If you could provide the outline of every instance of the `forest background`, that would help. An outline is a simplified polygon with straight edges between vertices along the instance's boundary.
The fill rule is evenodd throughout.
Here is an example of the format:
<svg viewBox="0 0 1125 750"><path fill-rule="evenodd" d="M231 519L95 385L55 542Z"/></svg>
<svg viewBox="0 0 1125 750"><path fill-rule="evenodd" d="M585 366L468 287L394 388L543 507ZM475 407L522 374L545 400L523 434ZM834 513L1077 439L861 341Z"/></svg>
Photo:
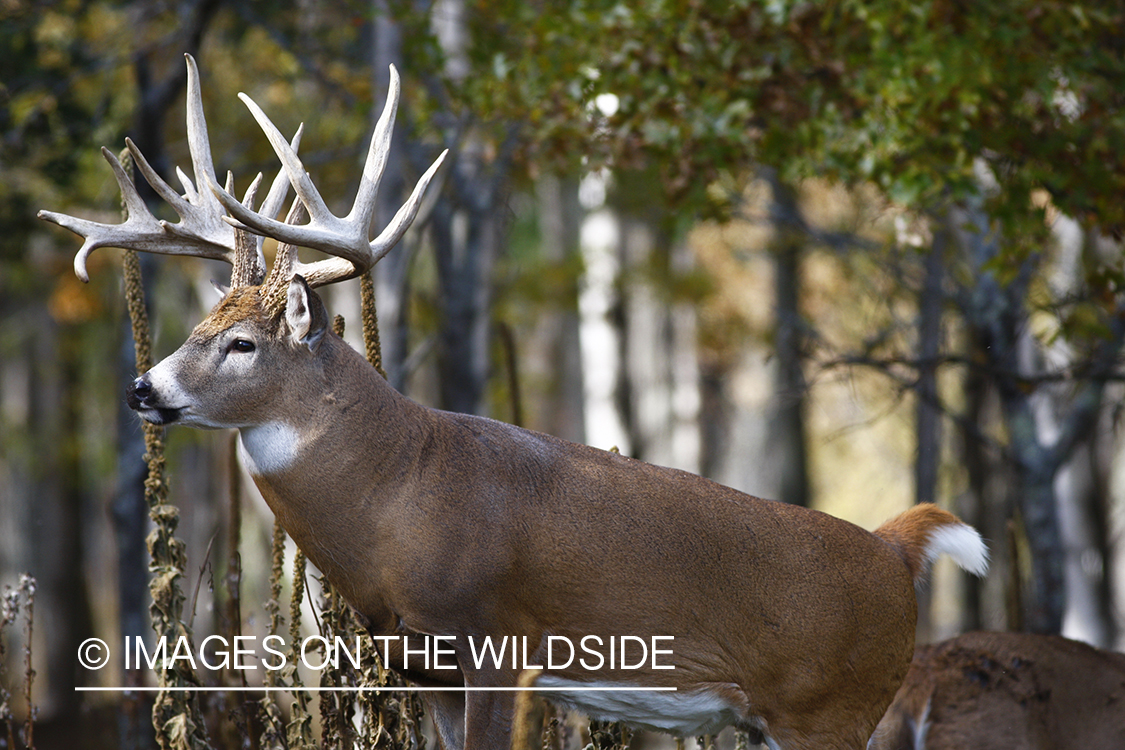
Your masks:
<svg viewBox="0 0 1125 750"><path fill-rule="evenodd" d="M378 215L388 217L442 147L452 152L416 227L374 273L385 366L392 384L425 404L490 416L704 475L760 496L810 505L870 528L914 502L938 501L981 529L995 556L989 578L977 583L941 566L924 602L920 641L980 628L1060 632L1106 647L1125 647L1125 477L1119 426L1125 314L1125 2L928 0L557 2L398 0L128 2L0 0L0 584L16 590L22 571L35 576L34 696L42 723L92 709L72 688L116 676L79 670L74 655L85 637L149 632L140 428L121 397L135 370L116 250L95 253L88 286L70 271L79 239L34 218L41 208L119 222L118 189L97 147L119 150L129 135L171 184L174 165L186 166L183 52L198 58L215 163L244 186L256 172L274 173L274 156L235 92L248 92L286 133L305 123L301 154L326 198L349 201L393 62L403 76L403 95ZM220 588L238 558L247 629L264 620L272 517L248 486L239 539L230 540L230 436L175 428L167 434L172 500L181 506L194 631L206 634L222 616ZM205 261L142 257L158 358L171 353L216 299L209 283L228 271ZM329 309L349 320L348 338L361 348L358 291L350 284L325 293ZM21 629L7 629L7 689L20 679Z"/></svg>

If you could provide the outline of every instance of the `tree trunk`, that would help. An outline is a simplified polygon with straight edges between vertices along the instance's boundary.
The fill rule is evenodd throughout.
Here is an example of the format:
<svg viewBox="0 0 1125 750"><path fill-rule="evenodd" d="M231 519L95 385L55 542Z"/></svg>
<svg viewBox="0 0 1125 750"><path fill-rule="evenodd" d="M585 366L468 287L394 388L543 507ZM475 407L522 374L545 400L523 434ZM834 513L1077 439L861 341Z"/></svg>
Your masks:
<svg viewBox="0 0 1125 750"><path fill-rule="evenodd" d="M535 429L575 442L585 442L585 435L582 361L579 355L578 283L568 275L566 288L561 292L559 304L539 315L531 342L526 342L532 354L528 359L534 376L547 384L541 410L534 422ZM572 178L544 175L536 183L541 246L544 260L549 267L559 269L565 274L569 268L578 268L574 261L579 252L579 229L581 218L577 181Z"/></svg>
<svg viewBox="0 0 1125 750"><path fill-rule="evenodd" d="M915 394L916 402L915 425L916 439L915 474L915 503L936 503L942 448L942 421L937 380L937 361L942 349L942 316L944 304L944 258L948 237L942 228L935 233L932 244L924 259L924 281L919 300L918 335L918 357L921 362ZM922 643L932 642L934 638L931 616L933 588L927 587L918 592L917 640Z"/></svg>
<svg viewBox="0 0 1125 750"><path fill-rule="evenodd" d="M148 554L145 541L149 525L144 489L148 468L144 460L145 442L140 420L128 406L123 395L124 385L136 376L135 350L130 322L127 316L122 318L121 333L122 339L117 362L118 382L122 384L117 412L117 476L116 487L110 510L117 552L118 595L121 643L142 638L151 631L148 614ZM154 740L151 719L151 703L143 693L130 693L122 696L118 717L119 742L123 750L151 747ZM138 253L147 300L153 284L156 259L148 253ZM123 670L124 686L141 686L144 675L140 670Z"/></svg>
<svg viewBox="0 0 1125 750"><path fill-rule="evenodd" d="M1100 429L1103 396L1099 394L1088 417L1081 416L1082 405L1074 402L1071 386L1054 384L1044 389L1044 396L1036 413L1042 432L1056 439L1068 419L1088 419L1082 431L1089 434L1078 440L1072 455L1062 461L1055 483L1058 495L1062 543L1065 551L1064 573L1067 596L1063 634L1103 647L1113 644L1113 624L1111 591L1105 585L1112 575L1105 563L1109 558L1107 517L1104 512L1107 485L1098 466L1099 444L1104 438L1112 444L1112 431ZM1056 299L1071 299L1089 295L1086 270L1103 262L1096 248L1097 232L1084 232L1076 221L1060 214L1051 225L1056 253L1045 277ZM1063 338L1045 345L1045 357L1055 367L1082 367Z"/></svg>
<svg viewBox="0 0 1125 750"><path fill-rule="evenodd" d="M771 215L777 237L772 249L775 262L775 345L776 367L775 407L770 420L766 462L778 472L778 500L806 507L810 501L805 414L807 386L803 371L804 339L800 308L801 286L801 261L803 254L803 235L799 228L803 223L796 195L791 187L782 183L773 170L767 173L773 192Z"/></svg>
<svg viewBox="0 0 1125 750"><path fill-rule="evenodd" d="M964 631L987 629L1000 630L1015 629L1014 623L985 621L984 612L1002 612L1004 600L1003 582L1010 579L1010 553L1008 549L1008 524L1011 517L1009 491L996 489L1009 486L1006 477L1011 473L1006 463L999 460L977 430L991 420L987 408L995 401L990 379L977 369L969 368L961 385L967 407L958 423L961 461L967 473L968 489L958 508L961 518L978 530L989 543L990 559L989 577L983 581L973 576L968 576L963 623ZM970 334L968 346L971 357L984 360L983 346Z"/></svg>
<svg viewBox="0 0 1125 750"><path fill-rule="evenodd" d="M408 323L409 297L408 272L413 256L413 246L408 246L409 238L404 238L399 245L380 261L373 272L378 313L382 363L389 382L401 392L405 390L407 374L403 368L408 354ZM394 64L400 71L403 67L401 28L391 15L387 0L375 0L372 28L372 68L375 92L372 119L377 120L387 96L389 84L389 66ZM396 118L385 170L379 190L374 218L376 233L388 224L401 204L405 190L404 169L407 165L404 153L410 139L401 116Z"/></svg>
<svg viewBox="0 0 1125 750"><path fill-rule="evenodd" d="M38 461L32 466L35 494L27 499L31 506L31 572L38 580L38 593L35 605L35 635L49 635L50 648L33 651L35 659L47 665L41 674L46 697L39 704L40 712L54 717L72 715L78 710L78 695L73 688L88 676L78 674L74 657L80 642L94 632L86 586L83 536L85 507L80 459L80 400L83 393L80 333L74 326L59 326L47 319L36 327L37 335L32 341L29 424L37 425L34 453Z"/></svg>
<svg viewBox="0 0 1125 750"><path fill-rule="evenodd" d="M619 281L620 273L619 252L620 223L615 213L600 204L586 206L590 211L583 221L580 242L584 271L579 293L580 345L584 383L584 417L586 428L586 443L602 449L616 448L625 455L634 455L620 398L622 371Z"/></svg>
<svg viewBox="0 0 1125 750"><path fill-rule="evenodd" d="M492 271L500 252L503 210L502 197L509 167L508 143L501 143L495 150L478 135L472 132L453 145L452 163L446 165L448 190L432 212L431 227L439 280L438 305L441 315L438 356L440 402L443 409L480 415L486 411L486 385L490 374ZM434 5L433 26L446 55L445 79L457 86L467 74L468 31L463 0L444 0Z"/></svg>
<svg viewBox="0 0 1125 750"><path fill-rule="evenodd" d="M1008 435L1008 454L1016 470L1017 483L1014 489L1031 557L1032 578L1023 589L1023 628L1033 633L1060 633L1065 605L1063 566L1064 553L1055 486L1056 475L1063 462L1068 458L1100 400L1101 385L1086 385L1069 406L1069 411L1060 421L1059 436L1048 445L1041 433L1032 404L1034 389L1026 387L1033 365L1023 352L1032 345L1026 334L1026 312L1023 307L1031 274L1030 260L1015 278L1002 287L987 264L998 254L997 238L981 209L956 210L951 220L968 261L975 285L965 291L961 310L981 343L980 352L986 357L985 366L995 379Z"/></svg>
<svg viewBox="0 0 1125 750"><path fill-rule="evenodd" d="M916 430L917 440L915 466L915 503L934 503L937 499L937 488L941 463L942 421L937 381L937 361L942 349L942 316L944 300L944 258L947 236L943 230L935 234L932 246L925 258L924 282L919 305L918 336L918 355L921 362L916 390Z"/></svg>
<svg viewBox="0 0 1125 750"><path fill-rule="evenodd" d="M626 386L627 424L633 448L632 456L648 462L668 466L676 465L671 449L671 397L669 336L667 306L653 287L651 268L657 263L656 256L667 250L656 247L656 234L645 220L632 217L622 217L621 257L622 263L624 382Z"/></svg>
<svg viewBox="0 0 1125 750"><path fill-rule="evenodd" d="M703 402L697 312L694 302L675 299L674 294L668 305L671 397L671 450L676 466L699 474L703 468L703 432L700 422ZM669 267L674 279L680 275L690 273L694 260L693 254L686 244L678 243L669 248Z"/></svg>
<svg viewBox="0 0 1125 750"><path fill-rule="evenodd" d="M478 414L484 413L485 390L490 370L490 334L491 272L497 251L498 237L495 215L497 208L489 198L476 205L455 206L447 202L439 204L433 214L431 225L438 270L441 319L439 355L440 394L441 408L451 411Z"/></svg>

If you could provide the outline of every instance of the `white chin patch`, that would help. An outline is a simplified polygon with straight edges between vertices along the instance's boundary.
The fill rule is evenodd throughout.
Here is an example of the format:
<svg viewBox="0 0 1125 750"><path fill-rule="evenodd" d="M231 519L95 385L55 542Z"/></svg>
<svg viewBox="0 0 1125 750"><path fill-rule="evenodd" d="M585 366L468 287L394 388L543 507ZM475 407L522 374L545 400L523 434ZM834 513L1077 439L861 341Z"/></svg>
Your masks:
<svg viewBox="0 0 1125 750"><path fill-rule="evenodd" d="M632 690L638 686L619 683L592 683L580 682L544 673L536 681L537 687L544 689L543 696L549 701L577 711L593 718L626 722L638 727L683 736L693 736L716 733L724 727L737 723L740 719L737 709L727 701L704 689L668 691Z"/></svg>
<svg viewBox="0 0 1125 750"><path fill-rule="evenodd" d="M299 435L292 427L282 422L271 422L256 426L240 428L239 453L244 464L251 475L259 476L277 473L286 469L294 462L299 449Z"/></svg>

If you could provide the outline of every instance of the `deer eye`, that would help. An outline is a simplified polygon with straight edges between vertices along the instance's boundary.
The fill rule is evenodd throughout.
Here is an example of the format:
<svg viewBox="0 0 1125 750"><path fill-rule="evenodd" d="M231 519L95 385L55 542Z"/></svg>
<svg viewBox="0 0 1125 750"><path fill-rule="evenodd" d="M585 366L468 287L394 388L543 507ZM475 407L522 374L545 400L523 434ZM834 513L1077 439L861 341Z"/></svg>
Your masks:
<svg viewBox="0 0 1125 750"><path fill-rule="evenodd" d="M229 343L228 350L230 351L242 353L249 353L255 350L255 344L249 340L240 338L236 338Z"/></svg>

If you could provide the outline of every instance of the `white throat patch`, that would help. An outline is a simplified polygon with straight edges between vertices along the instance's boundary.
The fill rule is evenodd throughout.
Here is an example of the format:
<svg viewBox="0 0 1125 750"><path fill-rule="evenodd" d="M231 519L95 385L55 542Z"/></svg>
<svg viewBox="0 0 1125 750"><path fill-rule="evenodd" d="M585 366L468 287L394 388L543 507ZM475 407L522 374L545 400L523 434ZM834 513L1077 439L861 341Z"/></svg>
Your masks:
<svg viewBox="0 0 1125 750"><path fill-rule="evenodd" d="M300 447L300 438L296 430L284 422L271 422L256 426L241 428L239 440L239 454L245 466L251 475L258 476L277 473L286 469L294 462Z"/></svg>

